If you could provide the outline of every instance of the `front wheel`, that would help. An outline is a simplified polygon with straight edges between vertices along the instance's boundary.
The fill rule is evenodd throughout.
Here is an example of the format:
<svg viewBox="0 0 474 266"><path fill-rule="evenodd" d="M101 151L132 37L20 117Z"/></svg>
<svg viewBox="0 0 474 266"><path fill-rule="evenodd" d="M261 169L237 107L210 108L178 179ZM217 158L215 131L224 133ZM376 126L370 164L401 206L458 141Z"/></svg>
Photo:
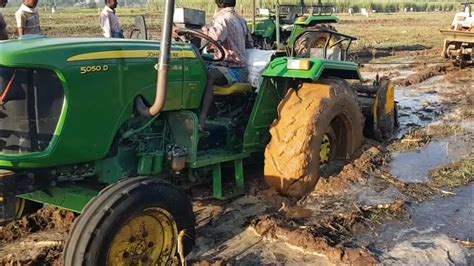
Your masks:
<svg viewBox="0 0 474 266"><path fill-rule="evenodd" d="M63 256L65 265L164 265L170 263L175 256L179 245L183 247L184 255L188 254L194 244L195 230L195 219L192 209L191 199L178 188L171 184L161 180L143 177L139 177L113 184L104 189L100 194L90 201L76 221L65 246Z"/></svg>

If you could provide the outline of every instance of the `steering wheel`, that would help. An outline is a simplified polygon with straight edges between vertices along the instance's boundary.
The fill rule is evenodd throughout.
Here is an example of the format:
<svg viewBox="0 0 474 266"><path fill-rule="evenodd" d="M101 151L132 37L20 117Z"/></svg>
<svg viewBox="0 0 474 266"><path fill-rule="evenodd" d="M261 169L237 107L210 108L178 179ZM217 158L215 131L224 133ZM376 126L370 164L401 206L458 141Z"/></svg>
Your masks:
<svg viewBox="0 0 474 266"><path fill-rule="evenodd" d="M199 31L190 29L183 28L179 28L175 30L176 34L185 38L180 40L182 40L182 41L186 40L190 40L193 38L191 37L196 37L200 39L205 41L205 43L199 48L199 52L201 52L202 53L205 48L211 46L211 45L215 46L220 53L219 57L215 58L206 58L205 60L213 62L217 62L222 61L225 59L225 51L222 45L218 42L209 36Z"/></svg>

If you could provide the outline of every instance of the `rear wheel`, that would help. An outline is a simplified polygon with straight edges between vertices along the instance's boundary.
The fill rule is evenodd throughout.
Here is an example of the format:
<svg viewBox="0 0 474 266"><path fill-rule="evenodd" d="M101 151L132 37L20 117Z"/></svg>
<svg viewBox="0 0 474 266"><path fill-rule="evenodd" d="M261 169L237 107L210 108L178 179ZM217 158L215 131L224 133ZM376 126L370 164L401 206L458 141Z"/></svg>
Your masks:
<svg viewBox="0 0 474 266"><path fill-rule="evenodd" d="M64 265L164 265L171 262L177 251L179 244L183 247L184 255L190 252L194 243L195 231L194 226L195 220L190 199L181 190L169 183L155 179L147 178L135 178L111 185L104 190L86 206L83 213L79 216L72 229L64 250ZM179 232L184 232L184 237L180 239Z"/></svg>
<svg viewBox="0 0 474 266"><path fill-rule="evenodd" d="M272 138L265 151L265 167L264 171L266 183L275 188L282 194L295 197L300 197L313 190L319 178L319 171L322 166L330 163L335 159L346 159L351 158L357 149L361 146L363 139L363 117L355 94L347 83L341 80L325 80L318 83L307 83L297 90L290 89L278 108L279 116L272 126L270 131Z"/></svg>
<svg viewBox="0 0 474 266"><path fill-rule="evenodd" d="M31 214L37 211L43 207L43 204L31 201L21 198L16 198L15 215L17 219L19 219L24 216Z"/></svg>

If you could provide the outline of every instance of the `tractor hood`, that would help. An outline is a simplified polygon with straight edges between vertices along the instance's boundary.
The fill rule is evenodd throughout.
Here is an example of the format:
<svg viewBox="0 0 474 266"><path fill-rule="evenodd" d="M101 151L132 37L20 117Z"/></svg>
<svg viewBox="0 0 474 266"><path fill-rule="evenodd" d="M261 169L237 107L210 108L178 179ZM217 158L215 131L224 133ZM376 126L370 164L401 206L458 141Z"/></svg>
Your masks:
<svg viewBox="0 0 474 266"><path fill-rule="evenodd" d="M2 54L0 57L0 65L9 66L46 66L46 68L62 68L76 56L82 54L93 53L100 53L101 51L142 50L153 49L158 51L160 46L158 41L133 40L123 39L85 38L37 38L33 39L12 40L0 42L0 50ZM174 43L172 48L173 50L192 49L189 45ZM149 57L157 57L158 53L150 53ZM130 58L134 55L122 55L122 58ZM136 59L142 56L137 54ZM88 59L95 59L91 57Z"/></svg>
<svg viewBox="0 0 474 266"><path fill-rule="evenodd" d="M86 39L60 38L39 38L35 39L0 41L0 99L1 103L0 112L0 167L14 170L30 168L45 168L98 160L106 156L121 127L134 115L134 99L138 96L144 97L147 102L152 102L155 96L157 79L156 65L158 61L160 42L154 41L95 38ZM198 108L206 79L204 66L198 54L190 44L180 43L172 43L171 56L168 91L164 111ZM183 78L187 82L183 86Z"/></svg>

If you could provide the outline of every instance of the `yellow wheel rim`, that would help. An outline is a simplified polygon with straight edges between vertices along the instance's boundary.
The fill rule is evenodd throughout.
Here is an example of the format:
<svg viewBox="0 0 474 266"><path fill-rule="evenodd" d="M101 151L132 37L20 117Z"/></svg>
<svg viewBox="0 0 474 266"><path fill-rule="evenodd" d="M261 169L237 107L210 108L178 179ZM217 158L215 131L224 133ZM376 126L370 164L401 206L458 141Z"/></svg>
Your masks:
<svg viewBox="0 0 474 266"><path fill-rule="evenodd" d="M15 214L16 218L20 218L23 215L26 203L26 200L22 198L16 198L15 209Z"/></svg>
<svg viewBox="0 0 474 266"><path fill-rule="evenodd" d="M323 166L329 163L330 159L331 151L331 144L328 133L327 135L326 133L323 137L320 150L320 166Z"/></svg>
<svg viewBox="0 0 474 266"><path fill-rule="evenodd" d="M109 251L107 265L166 265L173 257L176 251L177 239L178 232L176 223L169 212L160 208L146 209L141 213L129 219L121 228L112 240Z"/></svg>

